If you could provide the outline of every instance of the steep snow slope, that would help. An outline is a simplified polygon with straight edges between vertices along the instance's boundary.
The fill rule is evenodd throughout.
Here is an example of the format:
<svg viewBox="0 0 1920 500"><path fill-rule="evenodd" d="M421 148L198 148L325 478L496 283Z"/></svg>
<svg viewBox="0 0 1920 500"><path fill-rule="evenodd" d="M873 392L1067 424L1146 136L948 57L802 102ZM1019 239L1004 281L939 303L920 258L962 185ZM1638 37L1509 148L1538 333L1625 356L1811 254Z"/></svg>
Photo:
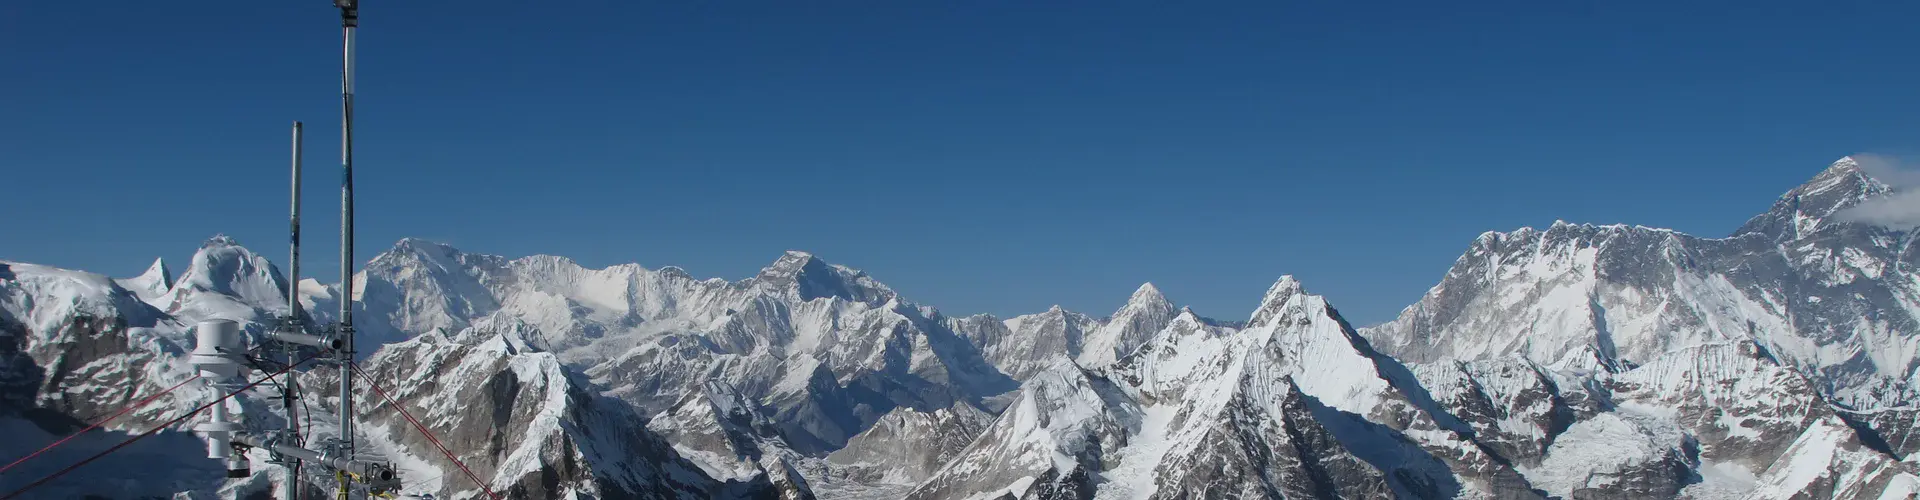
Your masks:
<svg viewBox="0 0 1920 500"><path fill-rule="evenodd" d="M1363 332L1386 352L1411 361L1496 358L1512 354L1557 369L1624 370L1676 348L1739 340L1756 341L1781 360L1813 377L1826 394L1857 409L1901 406L1912 399L1911 382L1920 363L1920 273L1915 274L1910 231L1853 223L1838 214L1893 189L1869 176L1852 158L1844 158L1780 199L1729 238L1711 239L1645 227L1556 224L1546 229L1483 234L1427 295L1391 322Z"/></svg>
<svg viewBox="0 0 1920 500"><path fill-rule="evenodd" d="M133 293L144 301L154 304L155 300L171 290L174 284L173 274L162 259L156 259L145 272L135 277L115 280L116 284ZM158 308L165 304L155 304Z"/></svg>
<svg viewBox="0 0 1920 500"><path fill-rule="evenodd" d="M1023 498L1508 498L1809 498L1872 498L1904 494L1916 479L1913 467L1866 446L1800 373L1785 367L1752 341L1705 344L1661 354L1622 372L1582 369L1557 370L1517 357L1404 366L1372 349L1322 298L1305 293L1293 278L1280 279L1243 330L1213 325L1184 310L1131 355L1103 369L1087 370L1063 360L1027 381L1015 403L954 460L914 489L914 498L987 498L1008 494Z"/></svg>
<svg viewBox="0 0 1920 500"><path fill-rule="evenodd" d="M1075 359L1082 366L1096 367L1110 364L1130 353L1167 325L1179 311L1152 283L1145 283L1137 289L1126 304L1103 325L1086 335L1083 348Z"/></svg>
<svg viewBox="0 0 1920 500"><path fill-rule="evenodd" d="M707 498L761 489L760 495L771 495L768 484L725 484L703 474L662 439L646 430L645 420L621 402L594 395L579 377L565 371L555 356L529 346L526 330L495 330L482 327L465 330L452 339L432 333L383 348L363 366L371 379L388 383L384 389L454 449L462 460L497 491L516 498L632 497L649 498ZM479 490L396 412L383 404L360 405L365 422L399 444L408 455L422 458L443 476L440 496L471 495ZM373 391L362 388L364 401L381 401Z"/></svg>
<svg viewBox="0 0 1920 500"><path fill-rule="evenodd" d="M953 460L906 495L910 499L994 498L1004 494L1022 498L1084 498L1097 488L1097 475L1115 451L1126 444L1127 436L1138 431L1141 416L1136 403L1110 381L1087 373L1064 358L1034 376L1021 386L1019 397L991 426Z"/></svg>
<svg viewBox="0 0 1920 500"><path fill-rule="evenodd" d="M1179 311L1128 357L1092 372L1064 359L1026 381L1014 403L956 459L915 489L913 498L976 498L1006 494L1044 498L1139 498L1329 496L1494 497L1509 489L1529 491L1519 476L1440 423L1422 404L1423 391L1403 392L1402 385L1413 384L1410 373L1371 351L1321 298L1303 293L1291 277L1278 281L1245 329L1214 325L1188 310Z"/></svg>
<svg viewBox="0 0 1920 500"><path fill-rule="evenodd" d="M644 431L644 421L625 404L594 395L551 354L534 352L523 339L534 331L474 330L452 340L436 334L380 351L365 366L467 460L513 498L547 498L571 492L603 496L662 495L685 498L774 498L781 493L766 482L719 483L677 457L667 443ZM160 311L105 276L10 262L0 263L0 428L8 438L0 453L16 457L186 378L192 372L183 359L192 342L189 324L213 316L239 320L254 332L262 315L285 302L266 290L278 289L271 265L224 237L204 245L187 273L168 294L173 312ZM182 427L167 431L34 491L51 497L97 495L112 497L188 495L225 498L262 494L284 478L257 455L252 477L223 481L224 466L204 458L203 445ZM431 447L384 404L361 405L371 435L362 436L372 453L398 457L436 475L451 470ZM127 436L106 432L85 436L0 477L0 487L14 488ZM191 384L107 426L111 429L142 430L216 394L211 388ZM284 417L260 390L242 395L243 416L262 428L277 428ZM421 475L408 478L444 487L443 493L472 489L472 483ZM331 397L310 401L319 412L315 438L327 435ZM311 384L331 384L330 369L306 374ZM127 467L128 460L167 467Z"/></svg>
<svg viewBox="0 0 1920 500"><path fill-rule="evenodd" d="M1006 392L1016 385L947 326L951 322L932 309L912 303L860 271L827 263L805 252L788 252L752 278L736 282L694 279L676 267L650 271L634 264L589 270L560 257L538 256L516 259L462 253L444 245L408 239L374 259L363 273L361 296L372 323L362 329L374 336L396 339L434 331L455 330L484 321L518 320L541 334L529 343L553 352L647 414L663 411L707 380L720 380L758 404L768 406L795 450L824 455L898 406L931 410Z"/></svg>
<svg viewBox="0 0 1920 500"><path fill-rule="evenodd" d="M926 412L905 408L898 408L884 416L869 429L850 440L847 446L832 453L828 458L830 462L843 466L860 481L878 484L914 484L924 480L953 459L992 423L996 417L964 402L956 402L952 407Z"/></svg>
<svg viewBox="0 0 1920 500"><path fill-rule="evenodd" d="M1731 238L1707 239L1647 227L1568 225L1484 235L1435 289L1393 323L1356 333L1327 302L1286 277L1275 283L1245 323L1221 323L1178 308L1148 284L1107 320L1056 309L1003 321L989 316L953 318L911 301L864 273L792 251L745 281L696 280L677 268L583 268L563 258L477 256L420 240L404 240L369 263L358 286L365 346L392 340L365 363L490 483L519 497L721 497L844 498L1184 498L1247 497L1450 498L1903 498L1920 486L1914 463L1913 326L1919 300L1905 233L1844 222L1845 209L1892 190L1845 160L1789 194ZM161 263L140 278L119 279L10 262L0 272L0 431L38 443L186 376L187 325L203 317L232 316L252 331L284 308L284 284L266 259L217 237L169 287ZM436 452L382 405L363 405L369 449L429 478L413 488L457 497L474 491ZM61 493L246 495L271 485L273 467L240 481L206 483L191 454L181 472L126 482L69 483ZM308 279L299 284L302 303L325 321L339 302L340 291ZM136 428L205 394L187 391L115 427ZM250 394L249 416L276 426L277 408ZM315 384L330 382L326 369L307 374Z"/></svg>
<svg viewBox="0 0 1920 500"><path fill-rule="evenodd" d="M1322 297L1305 293L1298 281L1289 276L1276 281L1244 329L1232 333L1224 343L1175 327L1163 333L1185 339L1172 350L1186 355L1167 357L1157 349L1137 352L1143 361L1127 360L1118 365L1128 380L1155 389L1170 388L1184 404L1184 415L1218 415L1243 399L1268 408L1283 407L1278 387L1296 386L1306 402L1288 407L1308 410L1308 415L1267 410L1270 414L1285 415L1292 426L1302 426L1309 417L1367 464L1387 474L1387 482L1398 495L1433 498L1446 496L1491 497L1529 489L1508 465L1487 454L1464 436L1465 426L1439 409L1409 370L1373 351ZM1183 430L1168 436L1190 442L1199 437L1177 419L1171 424ZM1171 361L1152 367L1154 358Z"/></svg>
<svg viewBox="0 0 1920 500"><path fill-rule="evenodd" d="M1003 321L989 315L980 315L950 319L949 327L981 351L986 360L1014 380L1025 380L1035 373L1052 365L1055 359L1063 357L1071 359L1080 355L1087 335L1099 329L1103 324L1099 319L1075 312L1065 310L1057 305L1042 313L1019 316Z"/></svg>
<svg viewBox="0 0 1920 500"><path fill-rule="evenodd" d="M0 455L11 461L187 379L192 374L181 358L192 346L188 325L211 311L228 311L251 317L253 307L229 308L235 301L204 292L213 279L195 279L191 293L178 294L179 316L163 312L119 284L156 285L163 279L115 280L102 275L0 260L0 436ZM224 465L207 459L185 426L176 426L34 492L51 498L96 495L111 497L169 495L178 491L231 496L257 490L265 484L265 475L242 481L222 481ZM0 490L12 490L129 437L127 432L141 432L216 393L202 384L191 384L105 425L109 431L84 436L0 476ZM238 269L246 266L224 259L245 257L225 251L228 240L216 239L203 248L189 274L202 277L219 276L213 269ZM256 287L235 273L225 276L228 291ZM262 416L255 394L247 394L251 416ZM136 464L167 463L174 467L155 469Z"/></svg>
<svg viewBox="0 0 1920 500"><path fill-rule="evenodd" d="M204 318L222 318L245 322L261 321L287 312L286 292L289 286L274 265L265 257L254 253L225 236L216 236L205 243L196 253L191 264L168 292L155 300L168 314L179 317Z"/></svg>
<svg viewBox="0 0 1920 500"><path fill-rule="evenodd" d="M1059 358L1073 359L1082 366L1095 367L1111 364L1137 349L1183 312L1150 282L1137 289L1123 306L1108 318L1095 318L1055 306L1044 312L1019 316L1002 321L990 315L979 315L949 320L950 328L979 349L989 362L1014 379L1024 380L1036 372L1052 365ZM1240 329L1244 324L1200 318L1210 328Z"/></svg>
<svg viewBox="0 0 1920 500"><path fill-rule="evenodd" d="M675 450L686 456L710 476L731 481L767 483L785 500L811 499L815 497L809 483L796 464L807 462L807 458L792 450L779 427L770 420L762 407L724 382L710 381L647 423L648 429L660 434L672 443Z"/></svg>

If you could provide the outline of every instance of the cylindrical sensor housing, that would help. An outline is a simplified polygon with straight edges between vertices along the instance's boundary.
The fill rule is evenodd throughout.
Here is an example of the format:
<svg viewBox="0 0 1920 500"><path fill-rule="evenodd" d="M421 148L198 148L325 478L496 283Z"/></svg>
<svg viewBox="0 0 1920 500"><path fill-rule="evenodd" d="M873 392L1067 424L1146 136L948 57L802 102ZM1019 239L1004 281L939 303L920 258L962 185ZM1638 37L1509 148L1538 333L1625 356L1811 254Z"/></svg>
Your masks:
<svg viewBox="0 0 1920 500"><path fill-rule="evenodd" d="M211 319L196 324L196 346L188 361L199 370L202 377L207 378L217 386L236 383L243 370L245 348L242 333L238 323L224 319Z"/></svg>

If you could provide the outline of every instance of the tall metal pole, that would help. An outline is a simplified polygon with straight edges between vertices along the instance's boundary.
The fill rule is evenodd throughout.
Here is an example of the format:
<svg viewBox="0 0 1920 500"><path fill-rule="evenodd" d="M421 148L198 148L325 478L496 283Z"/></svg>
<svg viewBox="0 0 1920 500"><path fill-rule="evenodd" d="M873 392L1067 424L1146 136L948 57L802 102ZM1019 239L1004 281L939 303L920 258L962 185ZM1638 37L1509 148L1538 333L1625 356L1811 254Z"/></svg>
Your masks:
<svg viewBox="0 0 1920 500"><path fill-rule="evenodd" d="M289 303L289 316L287 324L297 334L300 323L300 304L298 300L300 249L301 172L303 141L303 127L301 122L295 121L292 125L291 193L289 285L287 298ZM286 408L288 436L298 436L300 431L295 415L298 394L297 377L291 375L287 378L283 400ZM289 456L289 462L286 466L287 476L283 486L284 492L283 499L295 500L299 498L299 481L300 459ZM296 352L289 351L287 362L291 365L299 362Z"/></svg>
<svg viewBox="0 0 1920 500"><path fill-rule="evenodd" d="M296 120L292 125L291 189L290 226L290 258L289 262L287 299L289 303L289 316L297 320L300 315L300 304L298 300L298 290L300 250L301 173L303 141L303 124Z"/></svg>
<svg viewBox="0 0 1920 500"><path fill-rule="evenodd" d="M341 161L342 165L341 207L342 213L340 262L341 283L340 318L337 333L343 341L339 354L340 392L339 418L341 454L348 459L355 457L352 388L352 360L355 350L354 333L352 317L354 288L353 281L353 182L352 134L355 31L357 27L357 0L335 0L335 5L340 9L343 33ZM346 493L346 485L343 481L340 492L343 499Z"/></svg>

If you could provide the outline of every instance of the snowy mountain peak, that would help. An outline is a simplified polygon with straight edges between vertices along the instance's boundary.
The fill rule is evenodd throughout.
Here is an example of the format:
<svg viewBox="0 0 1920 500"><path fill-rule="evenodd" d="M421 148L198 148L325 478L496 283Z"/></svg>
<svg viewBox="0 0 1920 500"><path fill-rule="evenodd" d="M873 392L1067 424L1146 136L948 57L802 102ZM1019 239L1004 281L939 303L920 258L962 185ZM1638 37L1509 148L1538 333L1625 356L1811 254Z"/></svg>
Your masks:
<svg viewBox="0 0 1920 500"><path fill-rule="evenodd" d="M1167 300L1163 293L1151 282L1141 284L1130 297L1129 304L1144 304L1153 305L1159 303L1165 303Z"/></svg>
<svg viewBox="0 0 1920 500"><path fill-rule="evenodd" d="M1114 322L1122 322L1133 316L1144 314L1163 314L1169 318L1177 312L1177 308L1159 289L1149 282L1142 285L1130 296L1127 303L1110 318Z"/></svg>
<svg viewBox="0 0 1920 500"><path fill-rule="evenodd" d="M1837 160L1829 166L1827 170L1852 169L1858 169L1858 161L1851 155L1847 155Z"/></svg>
<svg viewBox="0 0 1920 500"><path fill-rule="evenodd" d="M186 271L165 296L155 300L171 314L178 315L184 311L196 311L198 316L247 320L255 318L260 314L283 310L286 306L285 292L289 286L274 265L266 258L250 251L226 235L218 235L206 241L196 253Z"/></svg>
<svg viewBox="0 0 1920 500"><path fill-rule="evenodd" d="M151 301L164 294L172 288L174 283L173 275L163 259L157 258L142 275L132 278L114 280L122 287L132 292L145 301Z"/></svg>
<svg viewBox="0 0 1920 500"><path fill-rule="evenodd" d="M1557 222L1545 228L1483 234L1426 298L1367 339L1291 275L1273 282L1248 324L1213 321L1170 302L1154 284L1142 284L1109 321L1055 307L1002 321L988 314L955 319L904 300L860 271L790 251L753 278L692 280L676 267L650 272L634 263L590 270L562 257L465 254L443 244L406 238L367 266L360 283L362 336L380 347L364 365L493 484L527 498L814 498L976 499L1403 498L1906 498L1920 483L1911 473L1920 447L1910 380L1914 274L1900 268L1904 245L1865 225L1835 224L1792 246L1752 237L1705 239L1647 227ZM194 320L213 316L260 322L284 296L271 264L224 236L207 242L157 310L124 283L169 281L164 263L127 280L0 261L0 428L28 430L29 440L0 440L0 455L53 439L8 413L18 401L87 422L188 374L181 362ZM438 478L452 466L388 406L364 405L367 443L415 478ZM301 299L320 315L336 309L341 291L303 279ZM1863 177L1857 163L1831 167L1835 181L1801 190L1803 197L1840 192ZM468 482L429 479L409 492L471 497ZM222 488L218 498L242 498L272 483L269 467L242 488ZM209 489L150 481L162 497L172 488Z"/></svg>
<svg viewBox="0 0 1920 500"><path fill-rule="evenodd" d="M1734 237L1749 234L1764 234L1772 236L1774 241L1791 241L1801 239L1826 226L1828 219L1869 199L1889 193L1893 188L1869 174L1854 157L1848 156L1838 160L1806 182L1781 195L1767 212L1753 217L1735 232Z"/></svg>
<svg viewBox="0 0 1920 500"><path fill-rule="evenodd" d="M751 281L778 290L786 290L797 294L801 301L833 297L880 306L896 298L897 293L861 271L844 266L830 264L807 252L790 250L757 274Z"/></svg>
<svg viewBox="0 0 1920 500"><path fill-rule="evenodd" d="M393 250L398 251L423 252L431 252L439 255L443 255L458 252L453 247L444 243L413 237L407 237L401 239L394 244Z"/></svg>
<svg viewBox="0 0 1920 500"><path fill-rule="evenodd" d="M767 266L758 275L771 277L778 276L790 276L798 274L810 267L823 266L827 264L809 252L794 250L787 250L783 255Z"/></svg>
<svg viewBox="0 0 1920 500"><path fill-rule="evenodd" d="M1839 159L1809 181L1795 189L1794 193L1801 196L1817 196L1830 192L1839 192L1845 194L1884 190L1886 186L1880 181L1871 176L1852 155Z"/></svg>
<svg viewBox="0 0 1920 500"><path fill-rule="evenodd" d="M1851 155L1844 156L1828 166L1816 179L1827 177L1836 177L1852 175L1867 175L1871 178L1861 166L1860 161Z"/></svg>
<svg viewBox="0 0 1920 500"><path fill-rule="evenodd" d="M1044 368L1057 357L1077 358L1082 352L1086 336L1101 327L1101 321L1083 314L1068 310L1056 305L1043 312L1018 316L1001 321L989 315L979 315L951 321L953 330L979 348L988 362L1015 380L1022 380Z"/></svg>
<svg viewBox="0 0 1920 500"><path fill-rule="evenodd" d="M1112 363L1141 346L1173 320L1177 313L1175 306L1150 282L1139 287L1130 298L1127 304L1115 313L1108 322L1087 335L1077 360L1084 366L1097 367Z"/></svg>
<svg viewBox="0 0 1920 500"><path fill-rule="evenodd" d="M433 264L443 267L452 267L451 262L459 260L463 252L447 244L418 238L409 237L397 241L392 248L375 256L368 265L372 267L376 264L393 265L410 261Z"/></svg>
<svg viewBox="0 0 1920 500"><path fill-rule="evenodd" d="M509 354L544 352L542 336L537 327L519 318L490 316L474 322L470 327L461 330L452 337L453 342L470 345L488 345L495 346Z"/></svg>
<svg viewBox="0 0 1920 500"><path fill-rule="evenodd" d="M147 280L157 284L161 288L171 288L173 284L173 277L163 258L156 258L152 265L141 275L137 279Z"/></svg>
<svg viewBox="0 0 1920 500"><path fill-rule="evenodd" d="M1292 297L1303 294L1303 288L1299 281L1293 275L1283 275L1269 289L1263 298L1260 306L1249 319L1248 326L1253 327L1261 326L1279 312Z"/></svg>

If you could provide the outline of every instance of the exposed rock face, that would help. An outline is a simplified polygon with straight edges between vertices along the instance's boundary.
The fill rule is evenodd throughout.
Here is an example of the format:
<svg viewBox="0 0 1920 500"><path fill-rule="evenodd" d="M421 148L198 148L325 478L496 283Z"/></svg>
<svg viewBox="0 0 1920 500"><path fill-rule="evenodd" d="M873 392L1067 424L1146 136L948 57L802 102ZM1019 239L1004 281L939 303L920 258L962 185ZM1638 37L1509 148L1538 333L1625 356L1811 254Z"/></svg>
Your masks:
<svg viewBox="0 0 1920 500"><path fill-rule="evenodd" d="M1055 306L1046 312L1019 316L1003 321L988 315L973 316L951 320L953 330L981 350L986 359L1003 372L1014 379L1023 381L1052 364L1055 359L1063 357L1071 359L1080 355L1087 335L1101 328L1102 322L1098 319Z"/></svg>
<svg viewBox="0 0 1920 500"><path fill-rule="evenodd" d="M1064 359L1028 380L1020 389L1021 395L993 424L953 460L914 489L906 498L915 499L965 498L980 495L1012 495L1018 498L1088 498L1095 492L1094 476L1140 425L1139 408L1118 386L1096 375L1090 375Z"/></svg>
<svg viewBox="0 0 1920 500"><path fill-rule="evenodd" d="M1790 192L1727 238L1702 238L1656 228L1554 224L1550 229L1483 234L1438 285L1394 321L1363 332L1390 354L1418 362L1519 357L1553 370L1622 372L1677 350L1712 344L1752 342L1778 363L1804 375L1821 398L1841 405L1842 415L1870 435L1863 441L1904 456L1915 450L1911 414L1920 352L1909 348L1920 329L1920 283L1911 228L1890 228L1855 222L1848 210L1897 190L1876 179L1854 159L1846 157Z"/></svg>
<svg viewBox="0 0 1920 500"><path fill-rule="evenodd" d="M1762 474L1751 496L1758 498L1832 499L1855 498L1914 498L1920 488L1913 476L1911 466L1886 460L1883 455L1865 448L1845 426L1831 420L1823 420L1807 429L1786 451L1782 460L1777 461Z"/></svg>
<svg viewBox="0 0 1920 500"><path fill-rule="evenodd" d="M1395 495L1433 498L1526 483L1512 471L1471 450L1471 443L1443 427L1384 375L1380 361L1319 297L1304 294L1290 277L1279 282L1244 331L1212 324L1184 310L1129 355L1106 369L1088 371L1064 360L1028 380L1014 404L960 456L913 491L917 498L956 498L1048 494L1105 498L1268 497L1291 496L1364 498ZM1374 423L1369 417L1391 421L1391 426Z"/></svg>
<svg viewBox="0 0 1920 500"><path fill-rule="evenodd" d="M993 422L995 416L964 402L958 402L951 407L923 413L909 408L898 408L883 417L868 430L850 440L847 446L828 455L828 461L859 471L869 483L913 484L924 480L956 457Z"/></svg>
<svg viewBox="0 0 1920 500"><path fill-rule="evenodd" d="M25 344L29 334L23 326L9 321L0 321L0 418L18 416L34 406L38 387L44 377L43 371L27 353Z"/></svg>
<svg viewBox="0 0 1920 500"><path fill-rule="evenodd" d="M143 301L140 295L119 285L121 281L100 275L15 262L0 262L0 436L0 456L22 457L89 424L98 422L141 400L159 396L153 402L105 424L110 431L81 436L0 476L0 490L11 491L127 438L120 431L144 431L183 412L213 391L200 386L189 386L162 397L159 393L191 376L178 359L192 343L187 327L195 312L211 308L191 307L181 316L170 315ZM96 472L48 484L33 492L50 498L95 496L124 497L166 495L179 491L224 492L229 495L254 489L252 483L222 482L224 466L193 452L181 457L178 451L203 449L191 435L169 429L88 466ZM151 463L172 464L167 470L153 470ZM219 263L202 255L195 262Z"/></svg>
<svg viewBox="0 0 1920 500"><path fill-rule="evenodd" d="M362 366L489 485L513 498L1160 499L1185 498L1912 498L1919 487L1913 374L1920 294L1906 232L1851 223L1847 209L1892 191L1848 159L1793 191L1730 238L1708 239L1641 227L1571 225L1483 235L1438 286L1394 322L1361 332L1290 276L1276 281L1244 324L1215 321L1176 307L1149 284L1106 320L1057 309L1004 321L988 316L952 318L905 298L864 273L792 251L745 281L696 280L677 268L584 268L562 258L477 256L419 240L405 240L369 263L360 282L363 348L388 340ZM238 320L249 333L285 309L285 284L268 260L216 237L175 281L160 262L140 277L123 279L0 261L0 436L0 456L19 455L191 375L184 362L193 322L216 317ZM226 482L192 435L169 430L104 462L102 471L43 490L53 496L257 498L283 477L258 459L251 477ZM412 481L407 492L471 497L479 488L362 384L362 457L391 459ZM191 386L109 426L138 430L210 396L208 388ZM252 426L278 428L286 415L261 392L243 395L237 408ZM319 322L334 312L342 291L310 280L298 284L301 302ZM309 439L327 438L338 401L315 394ZM0 477L0 494L60 465L49 462ZM104 433L74 440L82 456L123 436ZM330 368L302 375L310 388L334 383Z"/></svg>
<svg viewBox="0 0 1920 500"><path fill-rule="evenodd" d="M648 428L672 442L674 447L710 476L736 482L769 483L783 500L812 499L814 495L807 480L794 464L809 460L791 449L779 426L766 415L767 410L723 382L707 381L699 390L648 422Z"/></svg>
<svg viewBox="0 0 1920 500"><path fill-rule="evenodd" d="M539 334L530 344L553 352L647 414L662 412L708 380L719 380L769 410L794 450L808 454L828 453L896 407L935 409L1007 392L1016 383L994 368L935 311L903 300L897 293L857 270L827 263L805 252L789 252L752 278L736 282L696 280L675 267L649 271L634 264L589 270L560 257L539 256L515 259L461 253L447 246L405 239L392 250L375 258L364 273L362 299L374 322L369 335L395 338L509 319L531 325Z"/></svg>
<svg viewBox="0 0 1920 500"><path fill-rule="evenodd" d="M1208 422L1199 438L1172 449L1154 474L1152 498L1384 498L1394 493L1384 473L1346 448L1328 427L1315 418L1314 405L1288 380L1281 380L1275 396L1246 386Z"/></svg>
<svg viewBox="0 0 1920 500"><path fill-rule="evenodd" d="M1914 479L1912 467L1863 445L1803 375L1777 362L1751 341L1704 344L1669 352L1623 371L1557 370L1516 356L1404 366L1373 349L1320 298L1306 293L1289 277L1277 282L1244 329L1214 326L1185 311L1129 356L1103 370L1067 369L1064 363L1029 380L1017 402L956 459L913 491L918 498L988 498L1004 494L1104 498L1334 497L1349 498L1735 498L1789 498L1806 493L1822 498L1875 498L1906 493ZM1034 427L1045 420L1022 411L1034 393L1061 404L1043 413L1080 415L1067 426ZM1079 373L1087 387L1109 387L1110 398L1056 395L1060 373Z"/></svg>
<svg viewBox="0 0 1920 500"><path fill-rule="evenodd" d="M17 263L0 263L6 269L0 276L0 333L12 347L0 347L0 353L11 352L5 367L16 378L11 385L34 388L27 394L14 396L23 402L23 410L56 420L97 421L138 400L154 395L189 376L186 371L165 361L187 351L191 341L182 322L159 311L104 276ZM168 395L163 402L129 414L114 423L114 428L136 427L155 421L171 407L164 402L184 401L184 395Z"/></svg>
<svg viewBox="0 0 1920 500"><path fill-rule="evenodd" d="M680 450L694 454L691 458L711 476L730 479L745 479L767 473L760 469L759 461L765 456L780 454L788 449L776 425L760 413L760 408L723 382L709 381L698 391L688 395L670 409L649 421L648 429L670 440Z"/></svg>
<svg viewBox="0 0 1920 500"><path fill-rule="evenodd" d="M1920 294L1909 231L1856 223L1841 215L1848 209L1893 190L1864 172L1853 158L1843 158L1802 186L1785 193L1767 212L1755 217L1730 237L1714 239L1637 226L1601 226L1555 223L1551 228L1482 234L1436 287L1394 321L1364 332L1386 352L1408 361L1493 358L1513 354L1553 368L1621 370L1683 347L1734 340L1751 340L1766 348L1775 358L1813 377L1828 395L1859 409L1879 408L1885 398L1906 398L1907 382L1920 366L1915 350L1901 349L1920 328L1914 315Z"/></svg>
<svg viewBox="0 0 1920 500"><path fill-rule="evenodd" d="M1108 365L1128 355L1166 326L1178 313L1176 307L1150 282L1138 288L1126 304L1103 325L1087 335L1083 349L1075 359L1083 366L1096 367Z"/></svg>
<svg viewBox="0 0 1920 500"><path fill-rule="evenodd" d="M1496 454L1522 466L1538 466L1555 439L1577 419L1589 417L1600 410L1598 402L1577 383L1564 388L1549 371L1522 359L1507 358L1478 361L1444 362L1414 367L1414 371L1438 404L1471 428L1477 442Z"/></svg>
<svg viewBox="0 0 1920 500"><path fill-rule="evenodd" d="M113 280L121 287L131 292L143 300L163 308L165 304L155 304L156 300L174 287L174 278L172 272L163 259L156 259L143 274L133 278Z"/></svg>
<svg viewBox="0 0 1920 500"><path fill-rule="evenodd" d="M731 485L710 478L681 456L666 441L646 430L646 422L622 402L594 395L580 379L564 370L555 355L535 350L513 332L470 330L451 340L433 333L383 348L363 366L371 380L393 381L385 390L432 430L463 462L499 493L514 498L556 498L586 496L601 498L704 498L756 489L746 485ZM457 472L457 468L395 411L383 405L362 405L363 420L412 455L443 471ZM470 495L479 488L461 476L443 480L438 496ZM761 476L756 496L773 497L771 488ZM381 401L373 391L362 388L362 401Z"/></svg>

